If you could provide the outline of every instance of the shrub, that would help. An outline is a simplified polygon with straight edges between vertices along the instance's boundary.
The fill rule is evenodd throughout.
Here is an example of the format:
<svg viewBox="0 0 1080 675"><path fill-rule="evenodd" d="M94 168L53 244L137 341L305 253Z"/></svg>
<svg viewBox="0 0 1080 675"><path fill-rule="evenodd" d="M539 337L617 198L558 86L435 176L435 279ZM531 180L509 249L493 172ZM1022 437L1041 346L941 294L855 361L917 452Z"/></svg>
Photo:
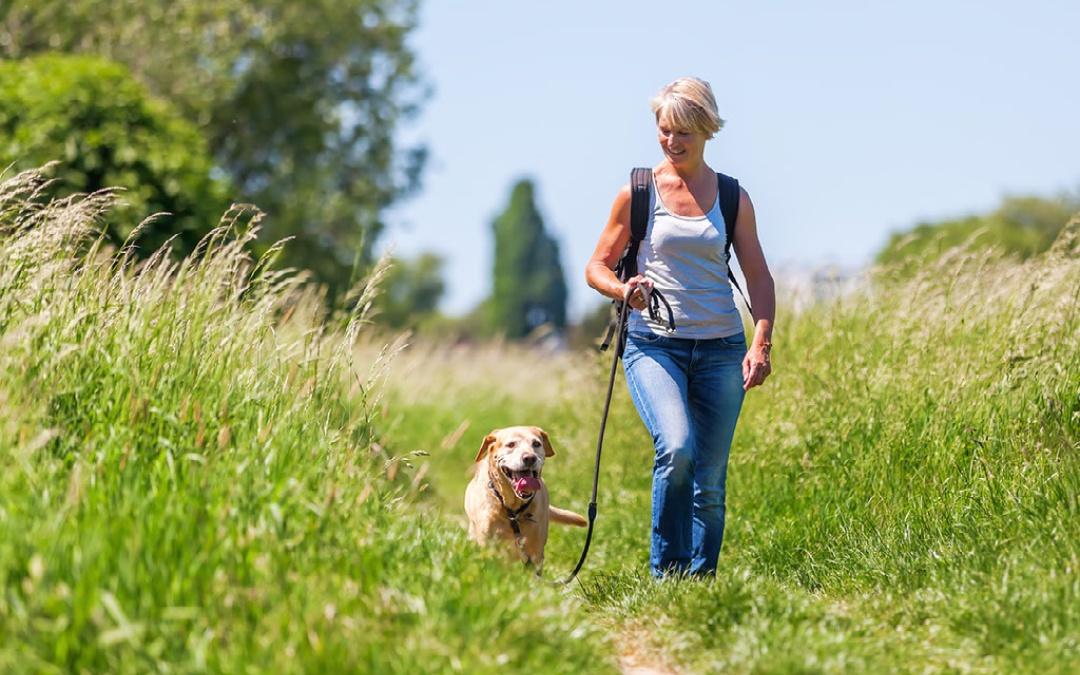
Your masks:
<svg viewBox="0 0 1080 675"><path fill-rule="evenodd" d="M211 230L227 205L227 183L217 177L204 141L194 127L183 120L166 102L153 98L122 66L99 58L46 55L23 60L0 63L0 162L19 170L35 167L54 160L59 162L53 169L56 181L46 195L59 198L76 192L90 193L109 187L122 187L121 201L109 221L108 236L116 244L126 241L146 214L165 212L172 215L146 223L135 239L140 251L149 254L175 234L178 251L191 251L202 236Z"/></svg>

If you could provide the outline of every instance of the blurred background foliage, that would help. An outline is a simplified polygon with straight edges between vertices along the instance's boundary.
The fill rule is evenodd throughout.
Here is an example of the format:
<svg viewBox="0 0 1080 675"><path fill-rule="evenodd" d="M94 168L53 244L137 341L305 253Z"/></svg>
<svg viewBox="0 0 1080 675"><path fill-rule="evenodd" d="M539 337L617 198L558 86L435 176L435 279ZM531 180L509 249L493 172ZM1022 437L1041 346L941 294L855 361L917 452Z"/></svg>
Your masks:
<svg viewBox="0 0 1080 675"><path fill-rule="evenodd" d="M550 326L560 333L566 326L567 288L559 257L558 242L546 231L543 220L535 201L535 184L530 180L522 179L513 186L508 204L493 222L494 244L493 289L490 306L493 325L496 331L510 338L524 338L544 326Z"/></svg>
<svg viewBox="0 0 1080 675"><path fill-rule="evenodd" d="M422 145L402 145L399 132L419 112L430 93L408 41L418 21L418 0L178 0L166 4L152 0L0 0L0 162L19 170L57 159L55 193L90 191L111 186L124 187L123 206L109 215L110 238L121 242L145 216L165 210L173 215L150 222L137 239L139 253L147 254L173 235L177 253L185 253L216 223L229 202L252 202L268 214L254 252L259 255L278 239L290 238L280 264L309 270L335 304L346 302L348 288L373 268L387 208L419 190L428 150ZM376 320L393 330L409 329L456 340L560 338L553 344L591 345L607 321L607 303L600 299L572 326L567 317L567 286L556 238L546 230L531 180L521 180L511 187L506 206L492 224L491 293L463 317L442 317L437 308L446 288L442 260L432 252L394 261L384 280ZM935 258L955 245L1001 249L1024 258L1047 249L1071 214L1080 209L1080 196L1013 196L991 213L924 223L891 237L876 257L877 264L908 266Z"/></svg>
<svg viewBox="0 0 1080 675"><path fill-rule="evenodd" d="M382 282L382 291L375 300L375 320L393 329L418 329L437 312L437 303L446 289L442 272L443 260L433 253L423 253L412 259L392 258L390 266Z"/></svg>
<svg viewBox="0 0 1080 675"><path fill-rule="evenodd" d="M203 137L166 102L150 97L144 87L134 80L123 66L99 58L49 55L11 62L0 62L0 156L18 170L32 168L57 159L53 197L113 187L123 188L122 200L108 226L109 237L117 246L125 241L138 223L151 213L168 212L172 216L148 222L135 241L143 254L154 251L175 234L175 249L188 253L228 207L228 180L213 177L212 162Z"/></svg>
<svg viewBox="0 0 1080 675"><path fill-rule="evenodd" d="M285 263L309 269L336 295L344 291L354 276L353 264L370 265L374 246L385 225L381 215L387 206L418 188L426 152L423 147L398 147L393 133L400 123L417 113L429 90L418 75L406 38L416 25L417 3L411 0L184 0L166 3L149 0L37 0L32 3L0 2L0 56L17 60L45 52L97 55L124 65L155 96L171 103L204 137L216 165L232 182L232 200L252 202L268 213L262 246L288 235L296 238L286 249ZM73 130L77 135L89 131L85 126Z"/></svg>
<svg viewBox="0 0 1080 675"><path fill-rule="evenodd" d="M876 263L884 265L902 265L936 260L947 250L961 246L978 249L995 249L1025 259L1049 249L1071 216L1080 210L1080 196L1065 194L1055 197L1013 196L1004 198L1000 206L991 213L917 224L913 229L893 234L876 257Z"/></svg>

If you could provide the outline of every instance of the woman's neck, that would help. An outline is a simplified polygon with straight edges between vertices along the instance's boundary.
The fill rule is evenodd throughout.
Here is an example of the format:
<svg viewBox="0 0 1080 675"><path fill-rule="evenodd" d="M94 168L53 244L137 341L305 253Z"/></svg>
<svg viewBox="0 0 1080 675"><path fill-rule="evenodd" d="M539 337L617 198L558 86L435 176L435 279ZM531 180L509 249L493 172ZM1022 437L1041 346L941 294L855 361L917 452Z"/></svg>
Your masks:
<svg viewBox="0 0 1080 675"><path fill-rule="evenodd" d="M682 162L677 166L665 158L661 166L665 173L673 174L677 176L686 184L693 184L704 178L708 174L711 182L711 170L706 164L703 158L693 162Z"/></svg>

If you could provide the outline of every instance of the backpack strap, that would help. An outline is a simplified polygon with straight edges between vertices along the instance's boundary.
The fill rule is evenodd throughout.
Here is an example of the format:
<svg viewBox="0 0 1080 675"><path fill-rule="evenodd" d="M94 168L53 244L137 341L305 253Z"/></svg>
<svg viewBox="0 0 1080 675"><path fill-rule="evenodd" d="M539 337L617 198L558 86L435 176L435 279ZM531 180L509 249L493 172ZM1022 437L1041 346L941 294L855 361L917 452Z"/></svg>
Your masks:
<svg viewBox="0 0 1080 675"><path fill-rule="evenodd" d="M626 249L615 270L617 277L624 282L637 274L637 255L640 243L646 235L649 218L649 206L651 202L652 174L651 169L644 167L636 167L631 172L631 199L630 216L631 236Z"/></svg>
<svg viewBox="0 0 1080 675"><path fill-rule="evenodd" d="M720 208L725 222L726 239L724 252L726 261L730 260L730 249L733 241L735 226L737 220L741 190L737 179L717 172Z"/></svg>
<svg viewBox="0 0 1080 675"><path fill-rule="evenodd" d="M631 172L631 240L634 246L645 238L649 217L649 206L651 202L652 170L647 167L636 167Z"/></svg>
<svg viewBox="0 0 1080 675"><path fill-rule="evenodd" d="M742 290L732 272L730 264L731 251L738 214L741 190L737 179L718 172L718 193L721 212L724 218L726 239L724 251L725 259L728 269L728 277L731 283L739 292L752 316L753 310L746 295Z"/></svg>
<svg viewBox="0 0 1080 675"><path fill-rule="evenodd" d="M647 167L637 167L632 169L630 179L631 192L630 219L631 236L626 249L614 269L617 278L624 282L638 274L637 259L639 247L647 232L652 188L652 169ZM609 324L599 349L603 351L609 347L618 329L618 318L613 317ZM619 351L621 355L623 345L620 342ZM670 322L673 326L673 317Z"/></svg>

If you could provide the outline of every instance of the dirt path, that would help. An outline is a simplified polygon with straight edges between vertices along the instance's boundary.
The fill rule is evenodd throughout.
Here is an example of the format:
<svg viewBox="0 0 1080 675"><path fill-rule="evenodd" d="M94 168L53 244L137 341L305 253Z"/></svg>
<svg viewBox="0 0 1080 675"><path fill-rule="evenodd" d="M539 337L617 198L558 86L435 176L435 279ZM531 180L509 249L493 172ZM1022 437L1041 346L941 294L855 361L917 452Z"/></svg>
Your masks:
<svg viewBox="0 0 1080 675"><path fill-rule="evenodd" d="M653 666L638 664L624 656L620 661L620 670L623 675L675 675L674 671L666 669L660 669Z"/></svg>
<svg viewBox="0 0 1080 675"><path fill-rule="evenodd" d="M640 630L624 629L619 637L619 665L622 675L677 675L677 671L664 662L664 659L651 648L645 632Z"/></svg>

